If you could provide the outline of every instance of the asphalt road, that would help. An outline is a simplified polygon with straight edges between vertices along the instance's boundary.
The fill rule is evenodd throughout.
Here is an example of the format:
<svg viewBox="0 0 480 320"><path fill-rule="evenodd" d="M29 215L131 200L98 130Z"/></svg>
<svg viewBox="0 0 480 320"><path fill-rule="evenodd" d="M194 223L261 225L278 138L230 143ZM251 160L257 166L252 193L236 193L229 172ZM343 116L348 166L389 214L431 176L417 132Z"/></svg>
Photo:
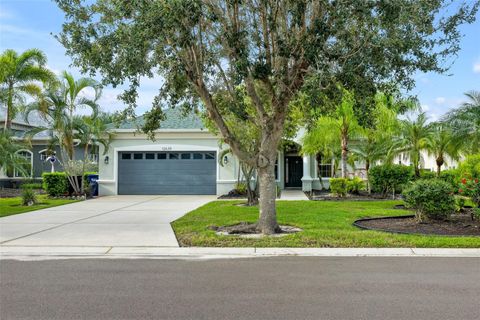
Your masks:
<svg viewBox="0 0 480 320"><path fill-rule="evenodd" d="M279 257L266 258L197 261L171 260L65 260L28 262L14 261L0 261L0 319L247 319L436 319L480 319L480 258L341 258Z"/></svg>

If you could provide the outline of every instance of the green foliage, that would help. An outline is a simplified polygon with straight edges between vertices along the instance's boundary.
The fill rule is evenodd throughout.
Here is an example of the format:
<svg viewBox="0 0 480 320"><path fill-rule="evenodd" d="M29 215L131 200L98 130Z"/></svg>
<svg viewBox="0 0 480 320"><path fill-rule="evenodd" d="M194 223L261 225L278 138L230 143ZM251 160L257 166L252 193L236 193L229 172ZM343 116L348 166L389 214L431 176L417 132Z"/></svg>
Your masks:
<svg viewBox="0 0 480 320"><path fill-rule="evenodd" d="M441 171L439 178L440 179L448 183L453 187L455 187L458 185L457 184L459 173L457 169L448 169L450 170L445 170Z"/></svg>
<svg viewBox="0 0 480 320"><path fill-rule="evenodd" d="M480 207L480 179L478 178L462 178L460 182L459 190L458 191L460 194L471 198L474 203L479 207Z"/></svg>
<svg viewBox="0 0 480 320"><path fill-rule="evenodd" d="M41 189L43 188L42 183L24 183L22 184L21 184L20 188L23 189Z"/></svg>
<svg viewBox="0 0 480 320"><path fill-rule="evenodd" d="M360 194L358 193L362 190L365 190L365 184L363 180L361 178L357 177L353 177L352 179L348 179L347 184L347 192L353 194Z"/></svg>
<svg viewBox="0 0 480 320"><path fill-rule="evenodd" d="M456 212L460 212L463 208L465 205L465 198L460 196L456 196L458 197L455 197L455 210Z"/></svg>
<svg viewBox="0 0 480 320"><path fill-rule="evenodd" d="M329 180L330 184L330 188L331 192L337 196L341 197L345 197L347 193L348 178L332 178Z"/></svg>
<svg viewBox="0 0 480 320"><path fill-rule="evenodd" d="M14 137L14 133L9 130L0 130L0 166L7 174L11 174L15 170L24 176L28 176L30 173L26 169L30 164L30 162L27 163L24 158L18 156L17 152L23 149L27 149L26 145L17 141Z"/></svg>
<svg viewBox="0 0 480 320"><path fill-rule="evenodd" d="M468 101L462 104L462 106L453 110L446 114L446 115L442 121L447 125L452 128L455 133L463 142L464 154L472 154L480 152L480 91L470 91L465 94L468 99Z"/></svg>
<svg viewBox="0 0 480 320"><path fill-rule="evenodd" d="M480 153L478 154L470 155L466 157L466 159L459 164L458 171L458 177L461 178L479 178L480 180Z"/></svg>
<svg viewBox="0 0 480 320"><path fill-rule="evenodd" d="M247 192L247 187L246 183L242 182L238 183L236 183L234 188L238 194L246 194Z"/></svg>
<svg viewBox="0 0 480 320"><path fill-rule="evenodd" d="M37 49L29 49L20 54L11 49L6 49L0 56L0 104L6 106L6 114L5 129L11 129L11 122L15 117L20 108L24 106L26 102L25 95L36 98L40 96L41 92L41 88L37 82L50 83L55 81L55 74L46 67L47 59L44 53Z"/></svg>
<svg viewBox="0 0 480 320"><path fill-rule="evenodd" d="M414 182L407 186L403 192L407 205L416 210L416 217L418 221L423 221L427 219L432 219L436 220L448 218L455 210L455 198L453 194L453 190L449 184L444 181L437 179L432 179L430 180L419 180Z"/></svg>
<svg viewBox="0 0 480 320"><path fill-rule="evenodd" d="M67 176L64 172L56 172L52 173L42 173L43 185L44 190L50 195L54 197L62 195L68 192L69 183Z"/></svg>
<svg viewBox="0 0 480 320"><path fill-rule="evenodd" d="M24 188L21 194L22 202L23 207L24 206L29 206L37 203L37 197L35 193L32 189L28 188Z"/></svg>
<svg viewBox="0 0 480 320"><path fill-rule="evenodd" d="M388 193L395 191L396 192L400 192L404 184L412 180L412 172L411 167L400 165L395 165L388 164L376 166L370 169L369 176L369 180L371 185L372 191L384 194L385 195Z"/></svg>
<svg viewBox="0 0 480 320"><path fill-rule="evenodd" d="M428 170L420 170L420 178L423 179L432 179L436 178L436 176L435 172Z"/></svg>

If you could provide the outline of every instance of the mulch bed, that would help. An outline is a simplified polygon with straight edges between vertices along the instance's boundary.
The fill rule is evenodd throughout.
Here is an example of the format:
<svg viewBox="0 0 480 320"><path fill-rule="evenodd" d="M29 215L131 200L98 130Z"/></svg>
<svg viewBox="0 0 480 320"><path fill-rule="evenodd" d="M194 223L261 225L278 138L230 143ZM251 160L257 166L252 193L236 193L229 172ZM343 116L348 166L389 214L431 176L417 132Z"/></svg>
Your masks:
<svg viewBox="0 0 480 320"><path fill-rule="evenodd" d="M20 197L23 190L22 189L6 188L0 188L0 198L5 198ZM41 189L32 189L38 194L43 194L47 193L43 190Z"/></svg>
<svg viewBox="0 0 480 320"><path fill-rule="evenodd" d="M331 193L327 190L313 190L309 196L310 200L321 201L376 201L391 200L393 199L392 195L385 196L381 194L374 193L370 194L365 191L360 191L359 194L348 194L344 197L339 197ZM396 195L394 200L398 200L401 199L401 195Z"/></svg>
<svg viewBox="0 0 480 320"><path fill-rule="evenodd" d="M421 223L419 223L415 220L413 215L393 217L362 219L355 221L354 225L364 229L382 231L396 233L419 234L430 235L455 236L480 236L480 221L476 220L472 221L470 214L466 213L453 215L449 220L441 221L432 221Z"/></svg>
<svg viewBox="0 0 480 320"><path fill-rule="evenodd" d="M222 195L217 198L220 199L245 199L247 198L247 194L245 193L240 193L236 191L238 190L231 190L228 194Z"/></svg>
<svg viewBox="0 0 480 320"><path fill-rule="evenodd" d="M257 224L255 223L242 222L237 224L228 226L209 226L208 229L216 231L216 235L235 235L246 238L260 238L265 236L257 228ZM298 232L302 231L302 229L292 226L280 225L277 233L268 236L275 237L279 237Z"/></svg>

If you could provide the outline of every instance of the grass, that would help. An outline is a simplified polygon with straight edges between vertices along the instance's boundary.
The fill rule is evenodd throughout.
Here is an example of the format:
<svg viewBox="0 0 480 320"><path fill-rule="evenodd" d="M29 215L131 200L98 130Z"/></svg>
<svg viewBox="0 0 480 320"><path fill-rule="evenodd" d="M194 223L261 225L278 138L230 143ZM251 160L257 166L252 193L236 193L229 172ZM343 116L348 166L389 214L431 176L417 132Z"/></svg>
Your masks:
<svg viewBox="0 0 480 320"><path fill-rule="evenodd" d="M21 197L7 198L0 198L0 217L5 217L11 215L48 208L66 204L75 202L78 200L58 199L51 199L44 195L37 195L38 203L34 205L30 206L23 206Z"/></svg>
<svg viewBox="0 0 480 320"><path fill-rule="evenodd" d="M243 221L254 222L258 219L258 208L236 206L240 201L216 201L207 204L189 213L172 224L181 246L220 247L446 247L455 248L480 247L480 237L457 237L414 235L395 234L384 232L363 230L353 226L352 223L359 218L389 216L412 214L405 210L392 209L395 204L401 204L401 201L374 201L370 202L350 201L337 202L333 201L277 201L278 222L283 225L291 225L303 228L302 232L282 237L264 237L260 239L249 239L236 236L217 236L213 230L209 230L208 226L217 226L232 225Z"/></svg>

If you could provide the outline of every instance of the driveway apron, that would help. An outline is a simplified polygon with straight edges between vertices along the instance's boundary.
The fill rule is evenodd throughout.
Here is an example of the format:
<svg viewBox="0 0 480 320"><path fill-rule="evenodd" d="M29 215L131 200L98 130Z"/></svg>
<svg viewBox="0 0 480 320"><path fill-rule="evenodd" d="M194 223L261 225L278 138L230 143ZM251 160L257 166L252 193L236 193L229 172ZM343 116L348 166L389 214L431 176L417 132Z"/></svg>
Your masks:
<svg viewBox="0 0 480 320"><path fill-rule="evenodd" d="M116 246L137 247L147 246L178 247L178 243L170 223L190 211L215 199L215 196L200 196L167 195L163 196L118 196L100 197L96 199L5 217L0 219L0 245L17 246L101 246L112 247Z"/></svg>

